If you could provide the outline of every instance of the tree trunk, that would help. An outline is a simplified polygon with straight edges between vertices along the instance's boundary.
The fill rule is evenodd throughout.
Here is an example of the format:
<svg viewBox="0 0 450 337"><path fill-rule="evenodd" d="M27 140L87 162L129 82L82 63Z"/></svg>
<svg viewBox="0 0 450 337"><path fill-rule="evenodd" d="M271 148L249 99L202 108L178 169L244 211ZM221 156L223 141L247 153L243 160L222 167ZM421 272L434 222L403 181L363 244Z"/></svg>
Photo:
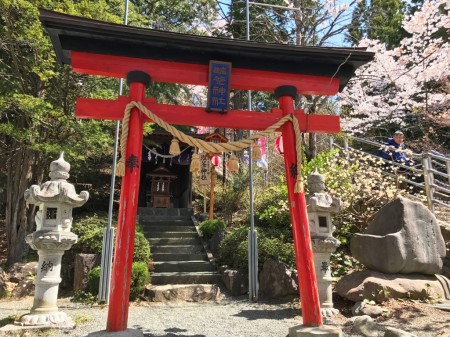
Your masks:
<svg viewBox="0 0 450 337"><path fill-rule="evenodd" d="M6 228L7 250L7 266L22 260L24 253L28 250L25 241L25 237L27 233L27 229L34 212L34 207L27 209L24 197L24 193L31 179L31 169L33 162L33 155L31 151L23 148L18 144L13 144L11 148L17 148L9 158L7 166L6 211Z"/></svg>
<svg viewBox="0 0 450 337"><path fill-rule="evenodd" d="M316 157L317 155L317 134L315 133L310 133L309 136L309 151L308 151L310 158L308 159L312 159Z"/></svg>

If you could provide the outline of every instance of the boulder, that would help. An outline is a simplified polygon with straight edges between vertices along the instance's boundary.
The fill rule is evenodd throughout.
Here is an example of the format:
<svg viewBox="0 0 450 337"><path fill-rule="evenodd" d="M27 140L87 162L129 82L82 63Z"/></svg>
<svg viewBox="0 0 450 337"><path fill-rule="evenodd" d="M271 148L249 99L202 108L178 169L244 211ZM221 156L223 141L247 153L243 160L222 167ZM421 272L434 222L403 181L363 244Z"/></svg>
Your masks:
<svg viewBox="0 0 450 337"><path fill-rule="evenodd" d="M366 315L375 318L382 315L385 311L383 308L377 305L371 304L366 303L365 301L361 301L361 302L354 303L356 304L352 307L352 314L355 316L361 316Z"/></svg>
<svg viewBox="0 0 450 337"><path fill-rule="evenodd" d="M73 290L75 291L79 290L86 291L87 287L87 275L92 268L96 266L96 254L76 254L75 258L74 269L74 275Z"/></svg>
<svg viewBox="0 0 450 337"><path fill-rule="evenodd" d="M441 282L435 276L419 274L386 274L374 271L366 270L347 275L342 278L336 283L335 290L340 296L355 302L361 301L365 299L380 302L390 299L406 298L409 299L445 299L445 292Z"/></svg>
<svg viewBox="0 0 450 337"><path fill-rule="evenodd" d="M384 335L382 336L385 337L417 337L417 335L404 331L403 330L392 327L387 327Z"/></svg>
<svg viewBox="0 0 450 337"><path fill-rule="evenodd" d="M230 291L232 295L242 295L248 293L248 273L241 270L225 269L222 274L222 279L224 283L226 288Z"/></svg>
<svg viewBox="0 0 450 337"><path fill-rule="evenodd" d="M0 266L0 298L1 298L6 295L7 291L7 282L9 281L8 276L3 270Z"/></svg>
<svg viewBox="0 0 450 337"><path fill-rule="evenodd" d="M225 236L225 232L224 230L220 230L215 232L210 240L208 240L209 247L212 254L215 255L218 253L220 244L224 240Z"/></svg>
<svg viewBox="0 0 450 337"><path fill-rule="evenodd" d="M28 296L34 296L35 290L34 278L30 278L21 281L16 285L12 291L12 296L15 298L20 298Z"/></svg>
<svg viewBox="0 0 450 337"><path fill-rule="evenodd" d="M404 198L398 198L384 206L377 214L364 233L355 234L351 241L351 249L352 255L369 269L385 273L398 274L418 273L427 274L439 274L443 266L443 259L446 254L446 247L436 218L423 204Z"/></svg>
<svg viewBox="0 0 450 337"><path fill-rule="evenodd" d="M37 274L37 272L38 262L34 261L35 262L21 263L14 263L8 270L9 277L9 281L15 283L20 283L21 281L25 281L31 278L34 278Z"/></svg>
<svg viewBox="0 0 450 337"><path fill-rule="evenodd" d="M293 295L298 295L299 293L297 274L293 270L288 268L284 263L274 259L267 259L265 262L259 276L260 280L259 279L260 292L273 298L278 298Z"/></svg>
<svg viewBox="0 0 450 337"><path fill-rule="evenodd" d="M378 336L378 328L375 322L370 316L365 315L363 316L356 316L353 320L353 326L351 331L359 336L375 337Z"/></svg>

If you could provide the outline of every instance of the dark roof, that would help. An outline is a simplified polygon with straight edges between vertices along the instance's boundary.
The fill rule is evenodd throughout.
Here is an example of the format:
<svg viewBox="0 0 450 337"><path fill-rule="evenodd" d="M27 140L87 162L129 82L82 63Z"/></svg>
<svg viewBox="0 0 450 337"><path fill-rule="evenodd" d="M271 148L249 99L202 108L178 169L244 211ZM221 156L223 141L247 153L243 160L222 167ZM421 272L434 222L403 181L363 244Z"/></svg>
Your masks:
<svg viewBox="0 0 450 337"><path fill-rule="evenodd" d="M357 68L373 59L374 54L359 48L308 47L273 43L262 43L250 41L183 34L164 31L127 26L78 17L40 9L40 18L43 25L50 35L59 62L65 64L71 64L70 50L91 53L190 63L207 65L210 60L218 60L228 62L232 62L233 68L239 68L331 77L340 77L340 91L345 86Z"/></svg>

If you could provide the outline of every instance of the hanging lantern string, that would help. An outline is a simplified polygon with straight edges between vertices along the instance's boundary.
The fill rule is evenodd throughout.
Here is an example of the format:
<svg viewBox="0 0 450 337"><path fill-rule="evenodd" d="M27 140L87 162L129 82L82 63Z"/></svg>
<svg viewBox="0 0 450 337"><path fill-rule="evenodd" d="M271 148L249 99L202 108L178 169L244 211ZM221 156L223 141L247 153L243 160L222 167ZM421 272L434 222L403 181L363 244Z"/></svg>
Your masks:
<svg viewBox="0 0 450 337"><path fill-rule="evenodd" d="M295 186L294 193L304 192L303 183L303 179L301 173L301 133L298 122L295 116L291 114L284 116L278 121L263 131L253 134L248 138L237 141L222 143L215 143L209 142L189 136L185 134L158 117L145 107L141 102L133 101L128 104L125 109L122 125L122 132L120 142L121 157L117 166L117 175L122 177L125 173L126 143L129 130L129 122L131 111L134 107L138 109L154 122L180 140L188 145L196 147L204 151L216 153L235 151L240 151L253 145L255 140L269 135L273 133L285 123L291 121L293 125L296 141L297 163L298 172Z"/></svg>

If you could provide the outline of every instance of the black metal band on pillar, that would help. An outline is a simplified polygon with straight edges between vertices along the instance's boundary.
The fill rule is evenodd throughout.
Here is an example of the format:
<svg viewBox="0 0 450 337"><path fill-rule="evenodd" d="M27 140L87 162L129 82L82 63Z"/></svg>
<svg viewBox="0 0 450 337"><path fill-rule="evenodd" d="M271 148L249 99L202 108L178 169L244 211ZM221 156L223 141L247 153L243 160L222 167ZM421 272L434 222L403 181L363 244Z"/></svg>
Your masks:
<svg viewBox="0 0 450 337"><path fill-rule="evenodd" d="M277 99L278 99L283 96L289 96L295 99L297 94L297 89L295 86L287 85L283 85L285 86L280 86L276 88L274 93L276 98Z"/></svg>
<svg viewBox="0 0 450 337"><path fill-rule="evenodd" d="M144 84L147 89L151 81L151 76L146 73L142 71L137 70L135 71L131 71L127 73L127 78L126 76L127 83L129 86L131 82L132 83L138 82Z"/></svg>

